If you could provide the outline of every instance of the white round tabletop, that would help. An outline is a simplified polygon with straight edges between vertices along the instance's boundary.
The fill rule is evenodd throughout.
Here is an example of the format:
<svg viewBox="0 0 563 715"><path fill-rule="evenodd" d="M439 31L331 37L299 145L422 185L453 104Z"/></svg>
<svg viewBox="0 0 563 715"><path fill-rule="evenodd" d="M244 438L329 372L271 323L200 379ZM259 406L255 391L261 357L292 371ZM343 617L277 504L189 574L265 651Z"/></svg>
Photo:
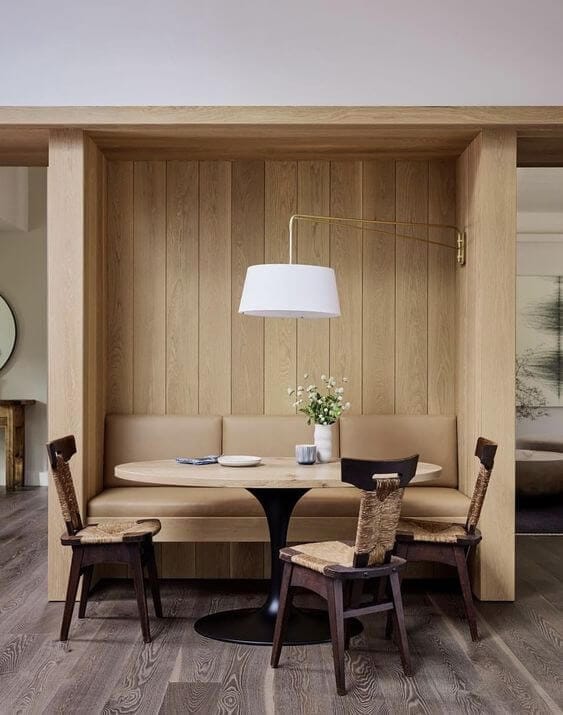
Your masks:
<svg viewBox="0 0 563 715"><path fill-rule="evenodd" d="M352 486L341 480L340 461L321 464L303 465L297 464L294 458L263 458L260 465L252 467L226 467L218 464L202 465L181 464L172 459L128 463L115 466L115 476L120 479L145 483L149 485L251 488L278 488L282 489L301 488L307 489L335 487L339 488ZM411 484L433 481L441 475L441 466L429 463L418 462L416 476L411 480Z"/></svg>

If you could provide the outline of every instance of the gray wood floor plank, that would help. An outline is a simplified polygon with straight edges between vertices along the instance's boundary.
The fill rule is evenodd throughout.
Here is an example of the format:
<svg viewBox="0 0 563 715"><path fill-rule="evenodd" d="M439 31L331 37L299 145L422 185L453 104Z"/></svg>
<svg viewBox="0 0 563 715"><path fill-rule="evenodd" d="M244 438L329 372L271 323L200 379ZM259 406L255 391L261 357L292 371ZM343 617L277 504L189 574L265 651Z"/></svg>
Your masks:
<svg viewBox="0 0 563 715"><path fill-rule="evenodd" d="M105 582L92 595L85 620L73 620L68 645L57 642L63 605L46 602L46 489L32 489L7 495L0 493L0 713L141 713L166 715L178 713L243 713L247 715L327 715L426 713L430 715L561 713L563 685L561 661L563 622L563 538L525 537L518 538L518 601L514 604L477 603L482 642L470 642L459 594L440 584L406 584L406 616L415 674L413 678L404 677L395 643L383 639L384 617L365 618L365 632L353 640L346 658L347 697L336 696L330 645L284 648L278 670L269 668L270 648L255 648L207 640L193 630L195 619L213 611L258 605L264 599L259 587L223 582L164 581L162 587L165 619L151 618L153 644L142 644L133 587L126 581ZM299 601L313 606L316 599L297 596Z"/></svg>
<svg viewBox="0 0 563 715"><path fill-rule="evenodd" d="M555 689L547 691L544 696L542 687L525 667L519 657L515 655L497 632L480 615L478 624L481 634L481 641L474 643L468 638L467 625L459 616L460 602L449 594L434 594L429 597L443 617L460 648L466 650L479 672L487 690L495 695L493 703L507 708L506 712L514 713L518 712L551 713L560 711L553 698L556 693ZM488 604L479 604L479 614L483 607ZM513 604L505 604L509 609Z"/></svg>
<svg viewBox="0 0 563 715"><path fill-rule="evenodd" d="M62 678L55 692L44 707L44 713L90 713L102 711L100 707L110 694L121 673L121 665L123 661L133 649L139 637L135 622L113 622L109 619L104 623L98 622L97 631L88 639L89 645L83 652L82 656L70 667L61 667ZM77 642L81 642L84 634L75 628L71 635L70 648L75 649Z"/></svg>
<svg viewBox="0 0 563 715"><path fill-rule="evenodd" d="M222 688L222 683L215 683L209 682L199 683L171 682L168 685L159 715L177 715L180 713L189 713L195 715L215 715L217 712L217 703L219 699Z"/></svg>
<svg viewBox="0 0 563 715"><path fill-rule="evenodd" d="M103 713L145 713L151 715L159 710L165 696L176 657L188 619L183 615L190 601L185 589L172 600L165 598L163 604L163 611L166 617L162 619L151 619L151 632L153 639L152 643L146 644L139 638L128 658L122 662L121 674L114 686L103 708Z"/></svg>

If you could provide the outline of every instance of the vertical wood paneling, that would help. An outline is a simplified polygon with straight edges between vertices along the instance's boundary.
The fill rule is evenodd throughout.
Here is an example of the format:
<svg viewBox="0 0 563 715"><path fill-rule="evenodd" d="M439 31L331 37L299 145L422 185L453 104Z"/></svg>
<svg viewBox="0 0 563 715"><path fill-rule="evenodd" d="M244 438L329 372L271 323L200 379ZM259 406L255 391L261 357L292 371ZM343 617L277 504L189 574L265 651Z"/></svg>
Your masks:
<svg viewBox="0 0 563 715"><path fill-rule="evenodd" d="M427 351L428 347L427 320L427 278L428 247L423 242L397 238L396 245L396 313L395 378L395 411L400 414L426 414L428 407ZM428 163L424 161L398 161L396 165L396 217L397 221L428 222ZM410 235L426 239L429 231L424 227L397 227L397 234Z"/></svg>
<svg viewBox="0 0 563 715"><path fill-rule="evenodd" d="M294 409L287 398L287 387L296 385L297 345L297 328L295 319L266 319L265 325L264 384L265 393L264 408L265 414L294 414ZM285 263L288 259L288 224L290 216L297 211L297 163L293 162L267 161L265 167L265 263Z"/></svg>
<svg viewBox="0 0 563 715"><path fill-rule="evenodd" d="M516 224L516 133L512 129L483 130L457 162L462 194L458 207L458 221L467 227L469 239L467 264L460 275L458 312L463 321L458 333L457 408L460 418L459 428L464 433L460 445L460 488L468 494L472 491L478 466L472 456L477 436L482 435L497 442L499 447L480 522L484 538L477 553L474 586L480 598L494 600L512 600L514 596L514 454L515 440L514 399Z"/></svg>
<svg viewBox="0 0 563 715"><path fill-rule="evenodd" d="M321 374L328 374L330 350L329 335L329 320L297 320L297 382L302 383L305 374L309 374L312 380L319 382ZM330 163L326 161L303 161L298 163L298 213L318 215L330 215ZM299 263L329 266L330 262L330 230L328 225L303 222L298 223L297 233L298 241L297 259Z"/></svg>
<svg viewBox="0 0 563 715"><path fill-rule="evenodd" d="M134 313L135 328L133 338L134 347L133 368L134 379L133 390L133 412L140 414L165 414L166 336L166 175L164 161L134 162Z"/></svg>
<svg viewBox="0 0 563 715"><path fill-rule="evenodd" d="M232 337L231 350L232 372L232 413L237 414L261 414L264 409L264 319L239 315L238 310L247 266L264 263L264 161L240 161L233 163L232 172L231 230L232 248L232 294L231 298L232 320Z"/></svg>
<svg viewBox="0 0 563 715"><path fill-rule="evenodd" d="M428 259L428 414L455 414L455 313L456 283L455 254L452 250L439 246L430 245ZM429 162L429 222L456 225L456 169L455 162L449 160ZM455 232L444 229L429 228L429 239L456 245Z"/></svg>
<svg viewBox="0 0 563 715"><path fill-rule="evenodd" d="M196 543L182 543L166 542L168 543L161 543L161 569L159 573L162 578L193 578L197 576L196 567Z"/></svg>
<svg viewBox="0 0 563 715"><path fill-rule="evenodd" d="M85 143L85 210L84 215L86 242L85 251L85 372L86 389L85 432L87 436L85 458L87 467L85 493L86 499L90 499L103 489L103 457L104 423L106 404L106 360L106 273L105 269L106 233L106 159L91 138L86 138Z"/></svg>
<svg viewBox="0 0 563 715"><path fill-rule="evenodd" d="M264 548L262 543L246 542L239 543L230 543L230 561L229 574L231 578L237 578L241 579L250 578L261 578L264 570Z"/></svg>
<svg viewBox="0 0 563 715"><path fill-rule="evenodd" d="M224 578L230 576L230 543L224 543L202 542L195 544L195 569L198 578Z"/></svg>
<svg viewBox="0 0 563 715"><path fill-rule="evenodd" d="M199 300L200 310L199 333L199 412L205 414L229 414L231 410L231 226L230 220L231 204L231 162L213 161L200 162L199 229Z"/></svg>
<svg viewBox="0 0 563 715"><path fill-rule="evenodd" d="M73 461L74 480L79 504L84 506L84 395L83 350L84 328L84 139L82 131L61 130L51 132L49 142L49 160L47 202L47 226L49 239L47 243L48 296L48 399L47 411L49 440L64 434L74 433L79 451ZM50 600L64 597L68 574L69 554L60 544L60 535L65 529L55 489L49 489L48 588Z"/></svg>
<svg viewBox="0 0 563 715"><path fill-rule="evenodd" d="M465 461L468 450L466 442L468 411L466 401L468 392L464 387L464 382L461 378L464 368L467 369L470 357L465 355L469 347L468 332L468 314L467 310L468 300L467 294L469 266L467 263L456 277L456 317L455 334L456 338L455 353L455 409L457 417L458 445L458 485L460 490L467 495L468 487L465 481L467 471ZM456 225L463 231L468 225L468 149L456 162Z"/></svg>
<svg viewBox="0 0 563 715"><path fill-rule="evenodd" d="M456 359L456 410L458 422L459 478L459 489L467 495L471 495L473 486L474 448L479 429L478 406L478 395L473 387L477 384L480 368L478 364L477 349L476 296L472 296L472 292L477 282L478 260L467 261L462 271L458 272L456 283L457 330ZM460 227L468 227L475 218L474 190L481 140L479 135L458 160L457 183L457 222ZM466 251L477 258L477 246L474 231L467 231L467 242Z"/></svg>
<svg viewBox="0 0 563 715"><path fill-rule="evenodd" d="M481 524L487 536L480 548L478 561L482 564L475 584L479 598L513 600L515 596L515 548L514 543L515 521L515 466L514 457L515 441L514 396L515 374L516 217L517 213L516 152L516 131L508 130L484 130L482 136L482 147L475 200L480 212L477 231L480 243L478 263L479 267L478 283L474 294L478 295L480 376L479 405L481 420L481 433L498 442L499 448L495 462L496 479L492 479L483 508Z"/></svg>
<svg viewBox="0 0 563 715"><path fill-rule="evenodd" d="M112 162L107 164L107 281L106 298L108 317L106 331L107 361L106 404L108 413L133 413L133 336L134 332L133 295L134 274L133 265L133 162Z"/></svg>
<svg viewBox="0 0 563 715"><path fill-rule="evenodd" d="M50 132L47 204L47 227L49 239L47 246L48 294L48 399L47 411L49 440L71 433L75 436L78 450L72 461L73 480L80 509L84 514L87 501L100 487L100 451L103 425L104 335L103 225L104 219L104 159L91 140L78 130L58 130ZM48 595L53 601L64 597L68 574L69 552L60 545L60 535L63 531L62 515L55 490L49 489L48 520Z"/></svg>
<svg viewBox="0 0 563 715"><path fill-rule="evenodd" d="M330 259L337 276L341 309L341 317L330 321L330 373L339 379L348 377L346 396L351 403L351 413L362 414L362 332L363 328L362 311L362 231L356 228L340 227L332 225L330 229ZM337 217L362 217L362 162L337 161L331 163L331 191L330 195L331 215Z"/></svg>
<svg viewBox="0 0 563 715"><path fill-rule="evenodd" d="M364 230L363 242L363 412L367 414L393 414L395 405L395 239L391 236ZM395 162L391 160L364 161L363 174L363 219L395 220ZM381 228L390 233L395 233L395 225L386 225Z"/></svg>
<svg viewBox="0 0 563 715"><path fill-rule="evenodd" d="M167 219L166 236L166 414L198 414L199 334L199 176L198 162L169 161L167 165L166 215Z"/></svg>
<svg viewBox="0 0 563 715"><path fill-rule="evenodd" d="M264 320L238 316L238 305L246 268L253 263L287 260L287 221L296 212L440 222L452 220L454 185L451 162L398 161L380 160L365 162L200 162L137 162L110 162L108 172L108 215L107 304L112 319L107 327L107 410L120 412L217 413L292 413L284 389L307 373L344 373L350 380L348 392L354 411L367 413L406 412L452 412L453 399L453 274L453 253L378 233L303 223L298 224L296 254L299 261L335 266L344 315L330 322ZM453 240L453 234L434 229L433 236ZM138 389L133 406L133 382ZM423 227L416 234L427 236Z"/></svg>

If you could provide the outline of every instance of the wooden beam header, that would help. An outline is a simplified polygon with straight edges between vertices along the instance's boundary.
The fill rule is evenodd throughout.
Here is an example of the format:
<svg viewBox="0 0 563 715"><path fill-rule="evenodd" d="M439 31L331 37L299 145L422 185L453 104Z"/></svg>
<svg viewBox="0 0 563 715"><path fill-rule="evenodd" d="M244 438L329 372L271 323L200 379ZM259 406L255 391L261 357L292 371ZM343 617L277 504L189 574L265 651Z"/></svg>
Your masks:
<svg viewBox="0 0 563 715"><path fill-rule="evenodd" d="M137 160L162 159L217 160L256 159L289 159L293 160L340 159L357 160L379 158L426 159L459 157L480 131L490 128L509 128L517 131L519 151L518 161L522 165L563 165L563 106L541 107L283 107L279 106L92 107L6 107L0 107L0 165L48 165L48 132L61 129L78 129L89 135L108 159Z"/></svg>
<svg viewBox="0 0 563 715"><path fill-rule="evenodd" d="M66 127L89 129L120 127L203 125L261 125L265 124L286 125L313 125L428 126L488 127L511 126L517 128L563 126L563 106L407 107L295 106L196 106L172 107L159 106L133 107L90 106L72 107L16 107L0 106L0 127L41 127L45 128Z"/></svg>

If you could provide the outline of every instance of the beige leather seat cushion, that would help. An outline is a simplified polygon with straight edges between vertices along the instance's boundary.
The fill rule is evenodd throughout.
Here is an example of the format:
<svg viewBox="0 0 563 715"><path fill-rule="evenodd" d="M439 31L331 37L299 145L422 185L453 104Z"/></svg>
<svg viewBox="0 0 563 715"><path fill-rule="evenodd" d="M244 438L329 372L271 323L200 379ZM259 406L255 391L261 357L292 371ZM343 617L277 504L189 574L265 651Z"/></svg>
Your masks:
<svg viewBox="0 0 563 715"><path fill-rule="evenodd" d="M89 501L88 516L97 518L116 517L139 518L144 517L164 518L169 517L233 517L264 516L263 511L256 499L245 490L236 488L190 487L120 487L105 490ZM424 518L463 520L466 516L470 500L456 489L435 487L414 487L405 489L401 516ZM315 489L307 493L296 506L293 515L326 517L337 516L357 516L360 496L360 491L352 487L348 489Z"/></svg>
<svg viewBox="0 0 563 715"><path fill-rule="evenodd" d="M213 454L221 454L222 426L222 418L218 416L130 415L107 415L105 426L104 485L108 487L120 487L125 483L114 476L114 466L127 462L174 458L178 456L199 456ZM130 481L129 488L140 483Z"/></svg>
<svg viewBox="0 0 563 715"><path fill-rule="evenodd" d="M363 415L361 416L346 416L340 419L340 442L341 456L362 459L397 459L419 454L420 461L433 463L442 466L441 476L431 482L424 482L424 488L430 486L457 487L457 433L456 416L409 415ZM418 489L423 487L413 485Z"/></svg>
<svg viewBox="0 0 563 715"><path fill-rule="evenodd" d="M264 457L295 457L295 444L313 444L314 426L307 425L305 416L240 416L234 415L223 417L223 454L246 454ZM333 452L335 457L339 457L339 431L337 425L333 429Z"/></svg>

